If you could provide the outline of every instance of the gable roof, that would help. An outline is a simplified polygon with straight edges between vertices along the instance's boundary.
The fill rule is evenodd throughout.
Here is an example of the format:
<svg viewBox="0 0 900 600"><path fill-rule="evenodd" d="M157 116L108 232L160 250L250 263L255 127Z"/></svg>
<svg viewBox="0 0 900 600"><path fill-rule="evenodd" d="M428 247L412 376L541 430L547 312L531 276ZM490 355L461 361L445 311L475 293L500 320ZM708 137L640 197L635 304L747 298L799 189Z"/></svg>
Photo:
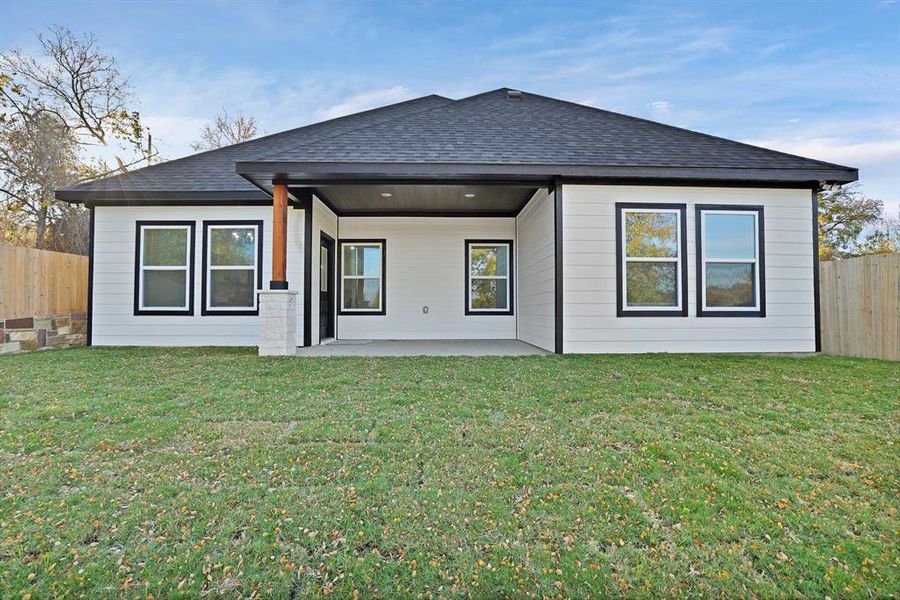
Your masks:
<svg viewBox="0 0 900 600"><path fill-rule="evenodd" d="M455 101L433 95L300 128L89 183L69 187L57 192L57 198L74 200L124 194L160 197L158 193L191 193L240 192L262 198L273 177L303 178L354 176L393 177L420 176L456 177L501 176L551 179L558 177L674 179L808 183L845 183L858 178L854 168L792 155L609 111L530 93L512 94L506 87Z"/></svg>

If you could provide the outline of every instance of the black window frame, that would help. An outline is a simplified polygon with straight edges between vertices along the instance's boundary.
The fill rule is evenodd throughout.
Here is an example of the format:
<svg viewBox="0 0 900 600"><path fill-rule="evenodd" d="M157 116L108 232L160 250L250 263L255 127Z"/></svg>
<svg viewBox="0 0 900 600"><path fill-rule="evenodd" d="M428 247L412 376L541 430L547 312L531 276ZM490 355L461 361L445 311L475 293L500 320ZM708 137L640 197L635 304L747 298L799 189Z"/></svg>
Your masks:
<svg viewBox="0 0 900 600"><path fill-rule="evenodd" d="M687 205L682 203L616 202L615 207L616 280L616 317L684 317L688 316L687 226L686 219ZM679 214L679 250L680 256L679 291L680 307L671 309L648 309L640 308L630 309L626 308L624 295L625 291L625 260L623 248L624 236L622 221L623 210L677 210Z"/></svg>
<svg viewBox="0 0 900 600"><path fill-rule="evenodd" d="M387 272L386 268L387 258L387 246L385 238L350 238L338 240L336 254L336 279L338 287L337 310L337 315L342 316L385 316L387 300ZM345 244L380 244L382 252L381 279L381 305L379 310L345 309L343 305L344 287L343 260L343 248Z"/></svg>
<svg viewBox="0 0 900 600"><path fill-rule="evenodd" d="M766 317L765 234L764 206L758 205L702 204L696 204L695 209L696 271L696 313L698 317L739 317L762 318ZM704 309L705 273L703 251L703 211L756 212L758 254L757 263L757 275L759 298L759 305L755 310L713 309Z"/></svg>
<svg viewBox="0 0 900 600"><path fill-rule="evenodd" d="M136 220L135 225L135 243L133 293L133 316L194 316L194 297L195 283L194 279L195 265L195 243L196 221L174 220ZM141 308L141 282L143 227L168 227L187 227L189 234L188 245L187 284L187 309L167 310L156 308Z"/></svg>
<svg viewBox="0 0 900 600"><path fill-rule="evenodd" d="M201 316L255 316L259 314L259 305L258 294L256 295L255 308L251 309L245 309L229 308L220 310L207 308L208 295L209 259L209 226L229 226L240 227L255 226L257 230L257 254L256 283L257 293L262 287L263 255L264 236L263 227L263 220L203 220L202 225L203 230L202 247Z"/></svg>
<svg viewBox="0 0 900 600"><path fill-rule="evenodd" d="M464 245L465 292L464 297L464 315L469 316L507 316L514 315L515 282L514 277L514 241L510 239L465 239ZM471 280L470 265L470 246L474 245L505 245L509 246L508 263L508 280L509 284L508 297L508 308L504 310L482 309L470 309Z"/></svg>

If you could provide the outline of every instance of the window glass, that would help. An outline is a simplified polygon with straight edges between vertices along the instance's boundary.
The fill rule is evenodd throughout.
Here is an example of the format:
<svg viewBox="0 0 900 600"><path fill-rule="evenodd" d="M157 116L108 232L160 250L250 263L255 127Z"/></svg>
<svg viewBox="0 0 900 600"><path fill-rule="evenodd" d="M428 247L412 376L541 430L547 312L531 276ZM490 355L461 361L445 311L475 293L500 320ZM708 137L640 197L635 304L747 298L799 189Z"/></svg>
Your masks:
<svg viewBox="0 0 900 600"><path fill-rule="evenodd" d="M508 247L504 245L502 246L472 246L470 249L470 272L472 276L506 276L508 272Z"/></svg>
<svg viewBox="0 0 900 600"><path fill-rule="evenodd" d="M209 307L214 308L253 308L256 291L254 270L213 270L210 274L210 292Z"/></svg>
<svg viewBox="0 0 900 600"><path fill-rule="evenodd" d="M506 279L473 279L471 283L470 297L471 309L502 309L508 307L508 299Z"/></svg>
<svg viewBox="0 0 900 600"><path fill-rule="evenodd" d="M677 292L678 288L677 277L678 279L677 262L630 262L627 267L626 275L627 279L626 286L627 291L626 300L627 305L631 307L676 307L678 303Z"/></svg>
<svg viewBox="0 0 900 600"><path fill-rule="evenodd" d="M379 277L381 268L381 245L373 245L347 244L343 248L343 271L345 275L360 276L370 276Z"/></svg>
<svg viewBox="0 0 900 600"><path fill-rule="evenodd" d="M327 292L329 283L328 278L328 250L324 247L320 247L320 292Z"/></svg>
<svg viewBox="0 0 900 600"><path fill-rule="evenodd" d="M187 228L170 228L146 227L142 229L143 237L143 266L186 266L187 256L188 232Z"/></svg>
<svg viewBox="0 0 900 600"><path fill-rule="evenodd" d="M625 255L629 257L678 257L678 218L675 212L639 212L627 211L625 217L625 230L626 234Z"/></svg>
<svg viewBox="0 0 900 600"><path fill-rule="evenodd" d="M210 246L211 250L210 265L215 266L254 266L256 259L256 227L236 228L213 228L210 232Z"/></svg>
<svg viewBox="0 0 900 600"><path fill-rule="evenodd" d="M343 305L345 309L376 309L380 308L380 279L359 278L345 280L344 284Z"/></svg>
<svg viewBox="0 0 900 600"><path fill-rule="evenodd" d="M756 231L754 214L750 213L740 214L718 214L714 213L705 215L706 236L705 241L705 255L709 258L754 258L756 251Z"/></svg>
<svg viewBox="0 0 900 600"><path fill-rule="evenodd" d="M186 270L145 270L143 278L143 308L184 308L187 304L187 291L185 283L186 275Z"/></svg>
<svg viewBox="0 0 900 600"><path fill-rule="evenodd" d="M751 263L723 263L706 263L706 304L710 307L755 307L755 265Z"/></svg>

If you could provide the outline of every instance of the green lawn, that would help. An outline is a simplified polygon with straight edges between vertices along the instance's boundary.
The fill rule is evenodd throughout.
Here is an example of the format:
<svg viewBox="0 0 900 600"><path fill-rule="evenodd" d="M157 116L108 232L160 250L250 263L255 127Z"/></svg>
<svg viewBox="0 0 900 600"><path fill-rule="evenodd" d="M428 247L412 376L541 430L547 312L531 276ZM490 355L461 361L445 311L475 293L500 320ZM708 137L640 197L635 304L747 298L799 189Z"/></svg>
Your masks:
<svg viewBox="0 0 900 600"><path fill-rule="evenodd" d="M259 359L252 350L79 349L0 357L0 598L206 595L284 597L323 593L368 596L779 596L883 597L900 595L900 467L897 430L900 405L900 367L897 363L837 358L660 355L579 357Z"/></svg>

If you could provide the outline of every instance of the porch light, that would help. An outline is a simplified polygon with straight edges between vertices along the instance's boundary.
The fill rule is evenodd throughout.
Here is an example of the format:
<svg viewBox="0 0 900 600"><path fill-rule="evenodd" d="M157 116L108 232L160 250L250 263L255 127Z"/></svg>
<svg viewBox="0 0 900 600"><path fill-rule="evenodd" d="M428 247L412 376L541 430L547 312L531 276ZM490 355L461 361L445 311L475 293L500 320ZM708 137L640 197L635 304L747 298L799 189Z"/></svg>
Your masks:
<svg viewBox="0 0 900 600"><path fill-rule="evenodd" d="M467 198L473 198L477 195L474 193L467 193L463 195Z"/></svg>
<svg viewBox="0 0 900 600"><path fill-rule="evenodd" d="M387 198L392 197L392 193L388 192L382 192L380 195L383 197Z"/></svg>

